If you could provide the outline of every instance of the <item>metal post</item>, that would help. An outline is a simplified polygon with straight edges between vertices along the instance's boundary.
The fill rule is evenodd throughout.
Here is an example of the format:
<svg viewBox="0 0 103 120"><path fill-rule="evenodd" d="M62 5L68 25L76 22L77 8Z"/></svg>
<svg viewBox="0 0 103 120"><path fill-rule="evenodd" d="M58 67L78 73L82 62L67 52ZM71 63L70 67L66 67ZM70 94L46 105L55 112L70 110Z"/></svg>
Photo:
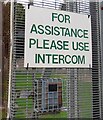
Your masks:
<svg viewBox="0 0 103 120"><path fill-rule="evenodd" d="M103 119L103 61L102 63L103 59L103 22L102 24L103 20L103 1L101 2L99 2L99 12L100 26L100 41L101 55L101 64L100 68L101 72L100 70L101 74L100 87L100 97L101 95L100 102L100 118Z"/></svg>
<svg viewBox="0 0 103 120"><path fill-rule="evenodd" d="M10 46L11 44L10 49L10 55L9 68L9 81L8 94L8 104L7 115L7 119L11 118L10 117L10 102L11 96L10 98L11 94L11 77L12 71L11 73L12 65L12 53L13 45L12 47L13 43L13 22L14 8L14 0L11 0L11 4L10 13Z"/></svg>
<svg viewBox="0 0 103 120"><path fill-rule="evenodd" d="M99 46L100 42L100 31L99 16L99 2L98 4L97 0L93 1L95 2L90 2L90 8L91 18L92 24L91 22L92 28L92 49L93 47L92 52L92 67L93 65L92 70L92 82L93 98L93 118L98 119L100 119L100 80L101 82L100 78L101 80L100 75L100 44Z"/></svg>

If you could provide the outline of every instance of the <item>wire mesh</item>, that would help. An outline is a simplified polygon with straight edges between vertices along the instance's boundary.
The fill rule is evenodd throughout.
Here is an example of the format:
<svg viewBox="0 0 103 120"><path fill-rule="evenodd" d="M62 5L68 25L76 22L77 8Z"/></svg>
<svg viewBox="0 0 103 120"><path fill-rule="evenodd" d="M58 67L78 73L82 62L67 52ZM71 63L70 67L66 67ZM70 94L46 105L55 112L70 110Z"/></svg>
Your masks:
<svg viewBox="0 0 103 120"><path fill-rule="evenodd" d="M100 51L101 53L100 33L100 22L99 11L100 13L99 8L99 2L91 2L90 4L91 8L90 6L90 11L92 15L91 20L92 18L92 34L93 32L92 37L93 41L92 46L92 50L93 50L92 54L93 64L92 74L93 94L93 116L94 118L98 118L98 119L100 118L102 113L101 112L101 99L100 84L101 80L102 82L101 73L102 73L101 70L101 55Z"/></svg>
<svg viewBox="0 0 103 120"><path fill-rule="evenodd" d="M92 73L92 69L79 69L70 68L72 69L66 68L29 68L25 69L23 66L24 58L24 45L25 17L25 8L28 4L28 2L26 2L20 1L20 3L18 2L14 3L14 18L13 22L14 26L14 37L13 48L12 69L12 80L11 89L12 87L11 94L11 104L10 108L11 112L10 117L13 118L63 118L61 119L68 118L91 118L93 117L92 104ZM42 2L38 1L33 2L34 7L35 6L63 10L75 12L78 12L82 14L90 14L89 5L88 1L83 3L79 2L71 3L70 2L60 3L61 2L55 0L55 2L48 2L43 0ZM53 86L54 84L55 92L51 90L51 86Z"/></svg>
<svg viewBox="0 0 103 120"><path fill-rule="evenodd" d="M101 27L101 49L102 47L101 52L101 57L102 55L101 60L102 61L103 61L103 46L102 48L103 44L103 39L102 41L103 35L103 0L100 5L100 11L101 21L101 25L100 23ZM101 86L101 97L102 95L101 100L101 113L103 113L103 81L102 79L100 84ZM103 73L103 68L102 66L101 69L101 73ZM103 114L101 114L101 118L103 118ZM101 66L103 65L103 63L101 61ZM102 77L103 79L103 74L101 75Z"/></svg>

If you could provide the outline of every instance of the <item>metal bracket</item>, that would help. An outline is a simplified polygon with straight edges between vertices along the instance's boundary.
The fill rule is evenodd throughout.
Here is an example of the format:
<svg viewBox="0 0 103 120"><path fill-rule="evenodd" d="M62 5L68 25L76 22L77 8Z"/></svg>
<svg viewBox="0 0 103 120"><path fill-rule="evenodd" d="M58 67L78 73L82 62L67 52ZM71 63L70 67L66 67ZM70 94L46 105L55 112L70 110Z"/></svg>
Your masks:
<svg viewBox="0 0 103 120"><path fill-rule="evenodd" d="M90 16L92 15L88 15L88 19Z"/></svg>
<svg viewBox="0 0 103 120"><path fill-rule="evenodd" d="M89 64L89 68L91 68L91 64Z"/></svg>
<svg viewBox="0 0 103 120"><path fill-rule="evenodd" d="M33 7L33 2L30 2L28 5L28 10L32 4Z"/></svg>
<svg viewBox="0 0 103 120"><path fill-rule="evenodd" d="M28 70L29 64L28 62L27 65L26 69Z"/></svg>

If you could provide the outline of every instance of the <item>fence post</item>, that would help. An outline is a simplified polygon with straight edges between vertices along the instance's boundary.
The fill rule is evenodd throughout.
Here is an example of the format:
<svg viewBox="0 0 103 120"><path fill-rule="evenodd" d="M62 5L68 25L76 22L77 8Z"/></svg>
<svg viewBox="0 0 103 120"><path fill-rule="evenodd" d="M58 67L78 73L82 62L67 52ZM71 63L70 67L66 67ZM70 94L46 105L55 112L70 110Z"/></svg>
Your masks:
<svg viewBox="0 0 103 120"><path fill-rule="evenodd" d="M10 103L11 89L11 76L12 62L12 49L13 45L12 47L13 41L13 22L14 8L14 0L11 0L10 14L10 55L9 68L9 81L8 94L8 102L7 115L7 119L11 118L10 117L10 105L11 101Z"/></svg>

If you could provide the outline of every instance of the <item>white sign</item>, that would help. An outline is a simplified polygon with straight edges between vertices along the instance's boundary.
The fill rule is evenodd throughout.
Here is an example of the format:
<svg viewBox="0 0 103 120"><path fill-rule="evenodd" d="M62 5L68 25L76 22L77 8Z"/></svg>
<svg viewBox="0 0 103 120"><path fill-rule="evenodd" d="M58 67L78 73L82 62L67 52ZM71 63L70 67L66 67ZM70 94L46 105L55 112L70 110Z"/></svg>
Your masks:
<svg viewBox="0 0 103 120"><path fill-rule="evenodd" d="M87 15L85 15L69 12L57 10L55 10L30 6L30 9L26 8L25 19L25 48L24 63L24 67L27 67L27 63L29 67L67 67L72 68L70 67L77 68L87 68L92 67L92 51L91 32L91 17Z"/></svg>

